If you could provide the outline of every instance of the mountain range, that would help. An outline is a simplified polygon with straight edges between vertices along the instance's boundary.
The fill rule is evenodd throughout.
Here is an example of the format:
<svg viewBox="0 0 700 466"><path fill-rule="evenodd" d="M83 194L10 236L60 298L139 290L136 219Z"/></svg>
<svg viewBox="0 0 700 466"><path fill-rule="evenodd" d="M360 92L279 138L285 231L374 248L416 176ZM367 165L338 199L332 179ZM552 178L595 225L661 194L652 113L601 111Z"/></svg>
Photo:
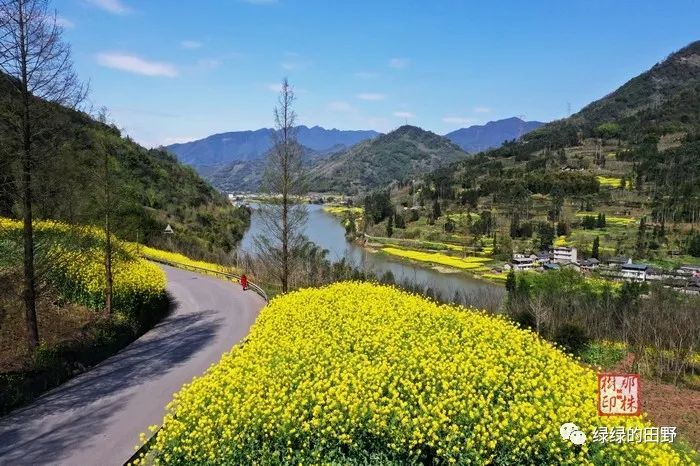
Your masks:
<svg viewBox="0 0 700 466"><path fill-rule="evenodd" d="M221 133L199 140L167 146L167 150L177 156L178 160L194 168L217 188L224 191L259 191L263 167L261 161L272 146L272 129L264 128L259 130ZM353 147L382 136L379 132L368 130L351 130L325 129L319 126L298 126L297 139L305 149L306 161L312 171L312 190L323 190L328 187L355 184L351 191L357 191L363 183L356 184L360 178L368 180L372 177L359 177L349 184L337 183L323 179L323 174L345 173L339 166L348 162L355 168L347 168L351 173L361 165L367 170L378 169L381 173L388 160L392 163L397 180L413 175L413 170L398 162L405 154L397 154L396 161L388 157L384 147L386 140L382 140L379 144ZM435 154L454 154L455 147L471 154L499 146L505 141L516 139L544 124L536 121L523 121L516 117L456 130L442 137L430 132L431 137L420 137L415 146L424 149L422 153L428 158L419 163L415 158L409 165L435 168L455 160L451 155L441 160L435 159ZM396 139L404 138L404 142L411 138L405 128ZM445 143L450 141L457 146L445 151ZM361 156L361 161L350 161L355 156ZM412 135L417 136L418 132L413 130ZM364 188L370 188L374 182ZM378 179L386 178L380 175Z"/></svg>
<svg viewBox="0 0 700 466"><path fill-rule="evenodd" d="M238 131L216 134L200 140L167 146L167 150L176 155L181 162L200 170L210 167L220 167L233 162L243 162L262 158L272 148L272 135L273 131L270 127L251 131ZM381 134L371 130L348 131L335 129L326 129L319 126L309 127L303 125L296 127L296 136L300 144L314 152L323 153L337 152L365 140Z"/></svg>
<svg viewBox="0 0 700 466"><path fill-rule="evenodd" d="M505 141L518 139L524 135L546 124L538 121L524 121L518 117L513 117L496 121L491 121L484 125L474 125L467 128L462 128L444 135L445 137L461 147L464 151L471 153L475 153L498 147Z"/></svg>

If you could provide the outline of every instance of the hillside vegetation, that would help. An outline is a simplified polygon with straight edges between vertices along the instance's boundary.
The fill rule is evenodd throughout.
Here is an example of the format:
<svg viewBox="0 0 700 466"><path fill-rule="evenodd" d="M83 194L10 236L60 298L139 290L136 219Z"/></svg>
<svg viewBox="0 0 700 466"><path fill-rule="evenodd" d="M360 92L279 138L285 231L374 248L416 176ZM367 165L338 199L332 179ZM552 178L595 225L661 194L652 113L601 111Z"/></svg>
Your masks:
<svg viewBox="0 0 700 466"><path fill-rule="evenodd" d="M222 357L221 361L176 394L154 443L156 463L187 464L206 462L212 464L414 464L687 464L691 461L663 444L591 442L580 448L560 438L559 425L573 421L590 439L596 426L649 426L641 417L598 417L596 409L597 380L595 373L530 332L522 330L502 319L459 307L444 306L390 287L348 282L317 289L306 289L276 298L261 313L247 340Z"/></svg>
<svg viewBox="0 0 700 466"><path fill-rule="evenodd" d="M700 139L700 42L695 42L671 55L665 60L569 118L550 123L500 147L437 169L413 183L403 183L393 188L391 205L368 226L369 235L381 236L388 230L386 223L391 217L394 237L456 244L470 251L481 251L494 243L494 257L508 260L513 252L539 251L555 244L578 247L579 258L593 256L600 258L623 255L667 267L678 263L694 263L700 255Z"/></svg>
<svg viewBox="0 0 700 466"><path fill-rule="evenodd" d="M248 225L249 215L246 210L232 208L225 198L199 176L193 169L177 163L176 158L163 150L145 149L122 135L117 128L97 121L85 113L39 102L47 117L38 122L40 135L35 148L35 170L34 181L35 207L38 218L61 220L71 223L86 224L100 224L108 207L119 221L113 224L114 231L123 238L181 250L200 256L225 254L233 249ZM0 143L4 149L0 153L0 215L17 218L21 212L17 195L19 190L14 182L20 169L16 154L16 136L8 124L0 125ZM0 82L0 110L15 105L15 96L4 77ZM177 233L168 238L162 233L169 222ZM105 172L105 159L108 167Z"/></svg>
<svg viewBox="0 0 700 466"><path fill-rule="evenodd" d="M106 277L104 266L105 236L101 229L50 221L38 221L34 223L37 248L36 262L38 271L39 295L37 310L41 344L36 354L28 353L26 345L19 344L24 338L24 317L18 304L21 293L19 277L22 259L22 222L0 218L0 314L0 415L24 403L46 390L55 386L117 351L155 324L168 310L165 273L156 265L141 258L128 243L112 237L113 314L104 314Z"/></svg>
<svg viewBox="0 0 700 466"><path fill-rule="evenodd" d="M197 172L219 189L231 192L256 192L263 188L261 183L265 165L264 160L271 147L271 129L260 129L253 131L241 131L218 134L200 140L167 146L166 149L177 156L179 161L195 168ZM381 135L374 131L350 131L333 129L329 130L316 126L310 128L303 125L296 127L296 135L305 152L305 162L312 171L325 170L323 160L342 152L347 151L353 146ZM505 141L516 139L544 124L536 121L524 121L514 117L459 129L449 133L444 136L465 151L471 153L498 147ZM381 154L395 148L375 147L368 150L379 152L378 162L386 162L386 156ZM311 184L311 190L324 189L329 183L325 181L318 186ZM376 168L369 156L366 165L368 171ZM435 139L431 142L424 138L428 146L437 140L439 146L445 142ZM401 151L408 147L400 147L397 156L401 157ZM367 190L367 186L362 186L363 193Z"/></svg>

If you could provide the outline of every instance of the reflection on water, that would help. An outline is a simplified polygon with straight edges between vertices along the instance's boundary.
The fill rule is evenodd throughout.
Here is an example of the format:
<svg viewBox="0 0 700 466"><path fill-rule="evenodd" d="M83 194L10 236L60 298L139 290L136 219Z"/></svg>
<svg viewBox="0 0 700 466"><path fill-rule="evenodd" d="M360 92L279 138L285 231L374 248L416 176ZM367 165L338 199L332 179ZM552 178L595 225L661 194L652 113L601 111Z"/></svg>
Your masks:
<svg viewBox="0 0 700 466"><path fill-rule="evenodd" d="M323 248L329 250L328 258L332 261L338 261L344 257L352 264L366 271L373 271L378 276L390 270L398 283L408 282L420 285L424 288L430 288L439 292L442 296L453 297L457 291L463 295L474 295L487 291L499 296L503 295L503 289L496 285L461 274L445 274L426 268L404 263L381 254L372 253L346 240L344 228L336 218L326 212L318 205L308 205L308 219L305 229L305 233L308 238ZM244 236L241 245L241 251L253 253L255 248L253 238L262 232L262 222L253 204L253 211L251 219L251 226Z"/></svg>

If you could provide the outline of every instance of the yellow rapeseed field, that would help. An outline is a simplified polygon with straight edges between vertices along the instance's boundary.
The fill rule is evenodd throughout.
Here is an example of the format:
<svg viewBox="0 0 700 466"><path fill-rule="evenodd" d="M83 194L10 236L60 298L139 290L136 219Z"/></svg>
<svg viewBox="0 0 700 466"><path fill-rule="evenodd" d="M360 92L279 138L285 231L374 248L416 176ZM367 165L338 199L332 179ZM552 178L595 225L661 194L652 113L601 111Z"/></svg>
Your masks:
<svg viewBox="0 0 700 466"><path fill-rule="evenodd" d="M630 217L625 217L607 216L606 214L606 225L613 225L626 226L634 224L637 222L637 219ZM576 217L594 216L595 218L598 214L595 212L577 212Z"/></svg>
<svg viewBox="0 0 700 466"><path fill-rule="evenodd" d="M53 286L68 300L85 305L96 310L104 308L104 293L106 281L104 263L104 243L106 236L101 229L88 226L73 226L60 222L50 220L34 221L34 226L37 242L47 249L43 255L47 270L47 277ZM117 238L113 238L113 301L114 309L132 317L163 305L165 298L166 278L164 272L156 265L130 253ZM18 243L22 226L21 222L0 217L0 239L6 238Z"/></svg>
<svg viewBox="0 0 700 466"><path fill-rule="evenodd" d="M385 247L380 250L388 254L406 258L418 261L448 266L460 269L471 270L482 269L485 262L489 262L490 258L478 257L470 257L462 258L451 256L441 253L435 253L389 247Z"/></svg>
<svg viewBox="0 0 700 466"><path fill-rule="evenodd" d="M182 254L168 251L161 250L143 245L137 245L134 243L130 243L129 247L133 251L147 258L153 259L157 261L164 261L214 272L232 273L235 274L239 272L236 268L192 259Z"/></svg>
<svg viewBox="0 0 700 466"><path fill-rule="evenodd" d="M614 188L618 188L620 187L621 179L620 177L614 177L598 176L596 177L599 182L601 186L611 187Z"/></svg>
<svg viewBox="0 0 700 466"><path fill-rule="evenodd" d="M152 448L156 463L179 464L515 464L678 465L687 461L665 444L624 443L620 444L588 442L578 447L560 437L559 428L563 422L574 422L590 437L595 426L647 426L644 417L598 417L596 409L596 374L528 330L522 330L503 319L458 307L439 304L391 287L349 281L322 288L297 291L274 299L261 313L245 343L236 346L202 376L185 385L170 404Z"/></svg>

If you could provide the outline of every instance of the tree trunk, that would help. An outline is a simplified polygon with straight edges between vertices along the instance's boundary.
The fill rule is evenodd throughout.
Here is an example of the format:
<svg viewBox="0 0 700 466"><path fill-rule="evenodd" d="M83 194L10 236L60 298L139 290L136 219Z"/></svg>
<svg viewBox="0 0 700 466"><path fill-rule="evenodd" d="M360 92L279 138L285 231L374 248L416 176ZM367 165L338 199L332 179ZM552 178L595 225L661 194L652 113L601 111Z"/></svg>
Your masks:
<svg viewBox="0 0 700 466"><path fill-rule="evenodd" d="M107 214L105 220L105 231L106 235L105 254L105 276L106 280L105 291L105 314L109 317L112 313L113 281L112 266L112 256L111 233L110 227L109 214Z"/></svg>
<svg viewBox="0 0 700 466"><path fill-rule="evenodd" d="M22 83L22 118L21 122L22 140L22 164L23 218L23 232L24 254L23 267L24 271L23 298L25 310L25 319L29 351L33 353L38 346L39 340L36 309L36 285L33 228L32 170L30 111L30 98L27 81L28 77L27 64L27 51L24 45L26 41L26 28L23 11L20 11L19 20L19 31L21 47Z"/></svg>
<svg viewBox="0 0 700 466"><path fill-rule="evenodd" d="M105 313L109 317L112 313L113 287L112 260L111 225L110 226L111 202L111 189L109 165L109 157L107 149L105 147L104 160L104 185L105 195L104 199L105 205L105 234L106 238L105 247Z"/></svg>
<svg viewBox="0 0 700 466"><path fill-rule="evenodd" d="M283 226L282 239L282 255L283 265L282 288L282 292L285 293L288 291L289 282L289 238L288 215L288 197L286 191L283 195L282 217L283 216L282 222Z"/></svg>
<svg viewBox="0 0 700 466"><path fill-rule="evenodd" d="M27 336L27 341L30 352L34 352L38 346L39 340L36 310L36 284L34 254L33 220L32 207L31 172L31 160L29 139L25 137L23 156L23 175L22 180L24 196L23 197L23 230L24 254L23 267L24 271L23 298L25 310L25 317Z"/></svg>

